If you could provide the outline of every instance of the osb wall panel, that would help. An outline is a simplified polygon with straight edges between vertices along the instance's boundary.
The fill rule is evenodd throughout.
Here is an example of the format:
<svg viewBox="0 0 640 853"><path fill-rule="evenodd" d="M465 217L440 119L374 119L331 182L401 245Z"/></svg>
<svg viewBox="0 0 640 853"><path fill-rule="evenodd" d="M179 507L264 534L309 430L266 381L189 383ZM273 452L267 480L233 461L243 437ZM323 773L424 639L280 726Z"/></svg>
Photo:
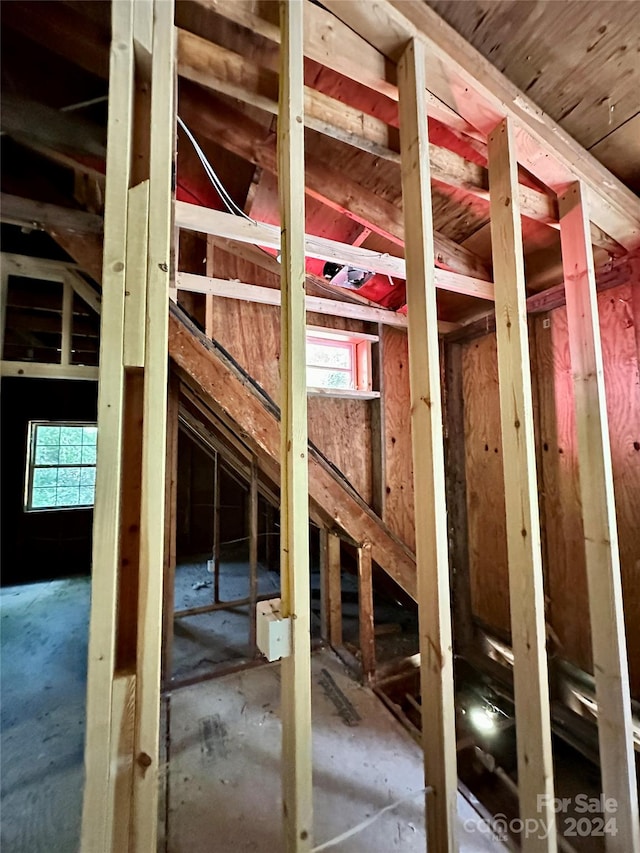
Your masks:
<svg viewBox="0 0 640 853"><path fill-rule="evenodd" d="M280 379L279 375L280 341L279 307L228 299L215 299L213 315L213 336L278 404L280 400ZM308 401L309 437L325 455L345 476L367 503L371 501L372 487L371 426L369 402L365 400L310 397ZM362 323L339 318L310 314L307 321L311 324L360 331L364 331Z"/></svg>
<svg viewBox="0 0 640 853"><path fill-rule="evenodd" d="M566 310L560 307L549 314L550 325L545 330L543 316L536 318L536 348L541 369L539 386L542 459L542 475L544 486L543 515L546 532L547 560L548 619L561 643L560 654L585 669L592 670L586 573L585 567L573 396L567 327ZM633 299L640 299L640 282L634 281L599 294L599 308L621 567L629 661L633 695L640 697L640 499L640 380L638 358L638 331L634 327Z"/></svg>
<svg viewBox="0 0 640 853"><path fill-rule="evenodd" d="M411 433L411 414L408 351L408 338L406 332L389 327L383 327L382 351L383 355L383 371L385 439L385 493L384 520L388 527L411 548L415 550L415 525Z"/></svg>
<svg viewBox="0 0 640 853"><path fill-rule="evenodd" d="M465 421L464 425L469 551L469 566L473 615L502 634L510 633L509 594L504 491L496 343L495 333L471 342L464 346L462 356L463 386Z"/></svg>

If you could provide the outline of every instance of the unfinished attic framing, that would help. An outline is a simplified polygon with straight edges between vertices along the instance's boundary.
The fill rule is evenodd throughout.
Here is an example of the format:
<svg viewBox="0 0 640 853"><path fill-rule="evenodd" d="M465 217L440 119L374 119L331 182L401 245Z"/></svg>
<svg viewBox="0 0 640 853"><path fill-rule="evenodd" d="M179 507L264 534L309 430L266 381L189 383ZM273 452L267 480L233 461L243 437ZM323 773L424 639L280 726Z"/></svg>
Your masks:
<svg viewBox="0 0 640 853"><path fill-rule="evenodd" d="M280 611L289 645L281 663L283 844L286 851L315 851L312 734L310 523L319 531L321 641L356 666L367 686L403 673L376 660L375 592L387 583L418 605L419 683L413 711L424 754L424 816L427 848L434 853L459 849L460 706L455 675L463 660L503 683L513 702L517 739L517 810L522 825L548 829L519 836L525 852L567 849L557 813L553 736L574 744L590 725L604 798L615 802L616 832L605 835L607 853L640 853L637 769L640 686L640 205L633 173L621 154L624 184L421 0L272 0L123 0L111 3L9 4L3 28L86 77L86 104L108 85L106 145L99 122L8 92L4 112L3 224L46 232L67 255L56 259L2 247L2 390L43 380L99 385L81 850L85 853L156 851L163 795L162 696L199 679L176 679L171 668L175 618L247 606L251 626L247 668L258 665L256 623L269 596L258 589L260 506L270 527L279 510ZM174 598L181 504L178 435L188 435L212 460L213 601L181 612ZM243 483L250 572L246 596L230 602L219 597L221 479L224 470ZM327 367L309 360L314 339L331 341L350 356L337 387L309 381ZM358 589L358 654L354 658L343 636L343 574L348 563ZM51 186L34 200L20 157ZM72 170L74 198L66 201L52 177ZM41 32L28 29L30 5L43 17ZM46 308L55 312L39 327L33 318ZM33 512L33 481L22 488Z"/></svg>

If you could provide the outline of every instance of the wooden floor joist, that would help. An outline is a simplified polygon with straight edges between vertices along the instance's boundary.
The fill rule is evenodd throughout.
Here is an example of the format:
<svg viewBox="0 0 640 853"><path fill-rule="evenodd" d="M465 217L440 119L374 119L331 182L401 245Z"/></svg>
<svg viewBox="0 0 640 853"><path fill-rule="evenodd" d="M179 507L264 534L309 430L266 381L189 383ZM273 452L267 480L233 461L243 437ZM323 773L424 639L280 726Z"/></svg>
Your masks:
<svg viewBox="0 0 640 853"><path fill-rule="evenodd" d="M282 786L285 850L289 853L306 853L313 848L313 810L312 787L310 619L310 581L308 515L308 437L306 371L305 238L305 215L303 55L303 0L283 0L280 4L280 18L282 34L278 132L278 159L280 218L282 230L281 325L281 424L281 616L290 620L291 651L281 662Z"/></svg>
<svg viewBox="0 0 640 853"><path fill-rule="evenodd" d="M555 814L553 807L553 772L541 546L526 305L526 293L520 216L517 192L517 165L513 132L510 120L504 119L489 136L489 166L491 197L491 219L496 298L496 324L505 500L512 644L514 656L514 685L517 732L518 784L520 818L535 820L549 829L548 834L538 831L522 835L522 849L528 853L553 853L556 849Z"/></svg>
<svg viewBox="0 0 640 853"><path fill-rule="evenodd" d="M627 657L613 480L594 266L588 239L588 208L583 187L577 181L559 199L567 316L578 442L579 480L582 508L594 669L598 710L599 747L603 794L616 802L615 819L617 833L606 836L607 853L639 853L640 833Z"/></svg>
<svg viewBox="0 0 640 853"><path fill-rule="evenodd" d="M407 298L409 325L409 360L411 395L411 423L416 531L416 564L421 666L420 670L422 726L426 795L426 832L428 849L434 853L453 853L457 848L457 783L453 664L443 438L443 423L436 307L436 288L433 263L433 235L429 171L427 119L425 108L425 63L422 45L411 40L398 65L403 200L406 222Z"/></svg>

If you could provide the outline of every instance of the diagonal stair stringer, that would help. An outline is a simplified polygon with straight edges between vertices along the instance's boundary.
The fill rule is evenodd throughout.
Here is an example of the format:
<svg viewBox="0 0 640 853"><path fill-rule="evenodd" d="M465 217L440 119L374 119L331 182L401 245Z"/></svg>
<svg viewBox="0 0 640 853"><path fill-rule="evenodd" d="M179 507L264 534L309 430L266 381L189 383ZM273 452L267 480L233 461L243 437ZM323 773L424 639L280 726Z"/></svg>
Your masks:
<svg viewBox="0 0 640 853"><path fill-rule="evenodd" d="M275 403L226 352L200 332L182 310L171 304L169 320L169 353L181 378L214 412L233 425L242 439L256 455L258 462L271 477L279 481L280 433L280 412ZM313 516L319 516L329 528L340 531L359 545L370 542L373 560L395 580L411 598L416 598L416 580L415 557L405 544L398 539L357 493L343 476L313 444L309 442L309 497Z"/></svg>

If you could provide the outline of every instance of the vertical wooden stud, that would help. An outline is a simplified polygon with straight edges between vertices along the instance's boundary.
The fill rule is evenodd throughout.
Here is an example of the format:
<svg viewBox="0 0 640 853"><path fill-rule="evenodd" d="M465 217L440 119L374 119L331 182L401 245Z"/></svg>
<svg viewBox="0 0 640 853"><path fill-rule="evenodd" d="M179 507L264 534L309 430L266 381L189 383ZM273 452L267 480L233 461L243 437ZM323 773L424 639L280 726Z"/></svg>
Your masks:
<svg viewBox="0 0 640 853"><path fill-rule="evenodd" d="M285 849L290 853L308 851L313 847L311 737L309 549L308 536L308 442L305 344L306 339L304 229L305 213L303 54L303 3L299 0L280 0L281 52L278 128L278 170L282 237L281 380L281 567L283 616L291 618L291 653L282 663L283 794Z"/></svg>
<svg viewBox="0 0 640 853"><path fill-rule="evenodd" d="M164 686L168 687L171 681L173 666L173 650L175 595L176 546L177 538L177 486L178 462L179 406L180 382L173 372L169 379L169 388L167 410L167 436L165 501L166 499L165 518L164 568L163 643L163 664L162 681Z"/></svg>
<svg viewBox="0 0 640 853"><path fill-rule="evenodd" d="M457 850L457 776L447 521L446 516L443 437L434 260L426 102L425 53L421 43L411 40L398 65L402 183L405 218L409 352L412 418L412 442L415 498L416 548L421 666L422 728L426 784L433 790L426 798L427 847L438 853Z"/></svg>
<svg viewBox="0 0 640 853"><path fill-rule="evenodd" d="M213 526L213 599L214 603L220 603L220 512L221 490L221 478L220 455L216 450L214 461L214 484L213 495L214 499Z"/></svg>
<svg viewBox="0 0 640 853"><path fill-rule="evenodd" d="M385 459L385 403L384 374L382 362L383 358L383 342L384 328L382 324L378 324L376 332L378 336L378 342L372 346L372 386L380 392L379 398L370 401L371 421L372 489L372 507L380 518L384 518L386 492L385 473L386 468Z"/></svg>
<svg viewBox="0 0 640 853"><path fill-rule="evenodd" d="M61 354L60 363L63 365L70 365L72 360L72 341L73 319L73 289L69 281L65 279L63 283L62 318L61 347Z"/></svg>
<svg viewBox="0 0 640 853"><path fill-rule="evenodd" d="M640 849L640 828L633 744L633 735L615 504L598 309L588 213L581 184L577 181L559 199L560 225L571 363L573 375L579 469L594 667L598 713L599 748L603 795L616 801L615 821L617 833L606 835L606 848L609 853L637 853Z"/></svg>
<svg viewBox="0 0 640 853"><path fill-rule="evenodd" d="M250 572L249 583L249 595L250 603L249 607L250 629L250 635L249 642L252 655L256 650L256 628L258 584L258 468L254 457L251 464L251 472L249 498L249 568Z"/></svg>
<svg viewBox="0 0 640 853"><path fill-rule="evenodd" d="M505 118L488 138L491 224L493 255L497 344L505 493L512 643L514 655L514 685L517 731L518 784L521 820L536 819L551 829L548 834L531 832L522 838L523 851L552 851L556 849L555 816L553 808L553 775L547 659L545 641L545 617L531 382L527 322L525 284L516 154L511 123Z"/></svg>
<svg viewBox="0 0 640 853"><path fill-rule="evenodd" d="M143 367L145 363L146 307L147 273L147 232L149 201L149 181L145 180L129 189L127 255L124 330L124 362L126 367Z"/></svg>
<svg viewBox="0 0 640 853"><path fill-rule="evenodd" d="M112 9L112 39L110 57L109 104L103 264L97 459L92 566L92 601L89 636L84 793L81 844L82 853L108 853L112 850L115 783L112 767L112 681L114 673L119 551L124 366L123 353L127 209L130 172L132 126L132 97L134 76L133 27L133 6L129 3L115 3Z"/></svg>
<svg viewBox="0 0 640 853"><path fill-rule="evenodd" d="M373 596L371 543L364 543L358 550L358 590L359 612L359 639L363 680L369 683L375 674L375 646Z"/></svg>

